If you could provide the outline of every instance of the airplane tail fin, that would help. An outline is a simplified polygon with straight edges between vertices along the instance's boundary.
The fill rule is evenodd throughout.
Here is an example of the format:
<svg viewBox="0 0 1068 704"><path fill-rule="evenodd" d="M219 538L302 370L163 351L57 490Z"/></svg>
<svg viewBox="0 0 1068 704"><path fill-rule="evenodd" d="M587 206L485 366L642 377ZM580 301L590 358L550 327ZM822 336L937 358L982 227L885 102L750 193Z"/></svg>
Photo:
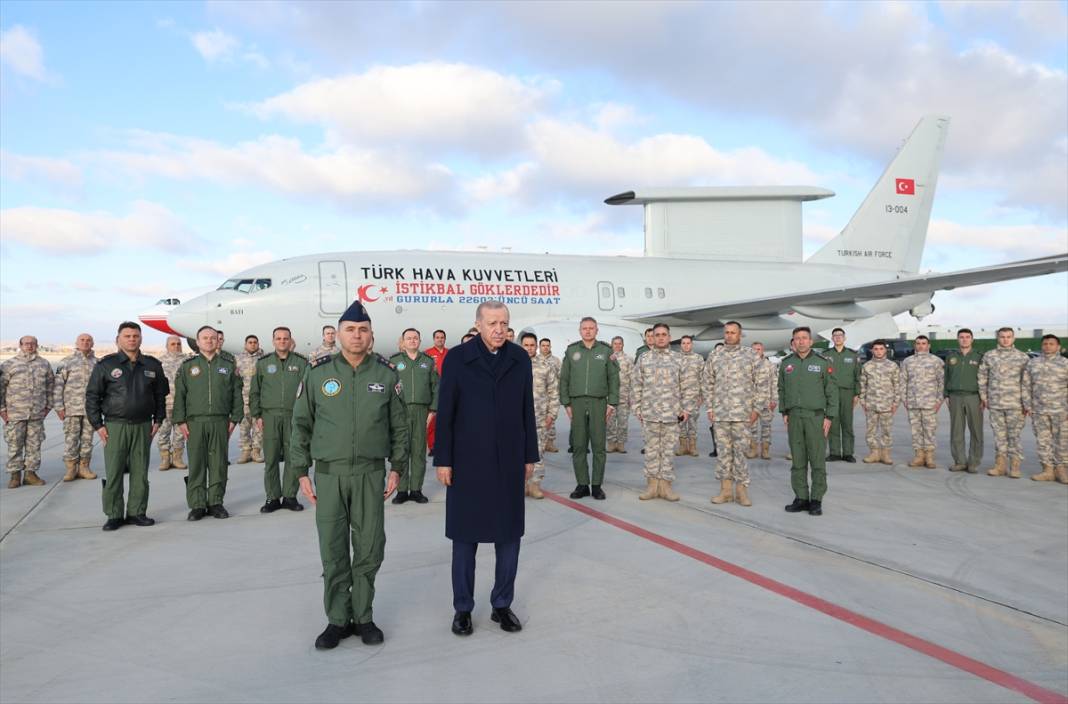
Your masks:
<svg viewBox="0 0 1068 704"><path fill-rule="evenodd" d="M933 115L922 118L842 232L809 258L807 262L826 264L837 264L863 268L914 273L918 271L924 247L943 149L950 121L949 117Z"/></svg>

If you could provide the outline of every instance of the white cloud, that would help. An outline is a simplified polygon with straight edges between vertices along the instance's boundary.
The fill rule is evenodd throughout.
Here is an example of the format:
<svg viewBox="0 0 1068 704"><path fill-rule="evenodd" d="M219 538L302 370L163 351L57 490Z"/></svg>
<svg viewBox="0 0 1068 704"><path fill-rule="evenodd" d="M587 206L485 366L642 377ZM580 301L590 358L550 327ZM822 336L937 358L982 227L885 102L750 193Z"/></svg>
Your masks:
<svg viewBox="0 0 1068 704"><path fill-rule="evenodd" d="M10 29L0 32L0 64L8 67L16 74L40 81L47 81L52 78L44 65L44 52L39 42L31 31L20 25L14 25Z"/></svg>
<svg viewBox="0 0 1068 704"><path fill-rule="evenodd" d="M42 180L52 184L72 188L81 187L83 180L81 169L69 160L48 157L30 156L15 154L0 150L0 177L17 181L32 180Z"/></svg>
<svg viewBox="0 0 1068 704"><path fill-rule="evenodd" d="M212 30L196 32L190 38L193 45L208 64L231 58L240 46L240 42L234 37L217 28Z"/></svg>
<svg viewBox="0 0 1068 704"><path fill-rule="evenodd" d="M484 154L505 152L519 144L526 116L538 109L555 85L520 79L471 65L430 62L403 66L376 66L363 73L312 81L252 106L253 112L262 117L280 115L297 122L319 124L337 133L342 140L357 144L382 141L434 146L448 150L465 149Z"/></svg>
<svg viewBox="0 0 1068 704"><path fill-rule="evenodd" d="M271 251L264 250L260 251L244 251L234 252L223 258L211 257L213 258L184 259L178 260L177 266L185 270L229 276L234 273L278 259Z"/></svg>
<svg viewBox="0 0 1068 704"><path fill-rule="evenodd" d="M180 219L164 206L144 201L135 201L127 215L116 215L104 212L85 213L71 210L33 207L17 207L0 210L0 239L6 244L15 242L30 248L61 254L96 254L122 247L146 248L179 251L188 249L198 241Z"/></svg>
<svg viewBox="0 0 1068 704"><path fill-rule="evenodd" d="M1016 260L1060 254L1068 252L1068 229L1061 227L1034 225L967 225L943 219L935 219L930 222L927 243L928 247L951 247L958 253L963 249L973 252L984 251L1006 260Z"/></svg>

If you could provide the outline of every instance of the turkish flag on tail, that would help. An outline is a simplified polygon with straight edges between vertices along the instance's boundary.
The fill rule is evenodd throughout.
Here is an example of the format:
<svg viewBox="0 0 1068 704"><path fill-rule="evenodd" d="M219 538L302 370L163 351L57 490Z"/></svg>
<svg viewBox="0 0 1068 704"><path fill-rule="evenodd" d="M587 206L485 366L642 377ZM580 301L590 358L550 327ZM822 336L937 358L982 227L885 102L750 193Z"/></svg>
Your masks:
<svg viewBox="0 0 1068 704"><path fill-rule="evenodd" d="M898 178L896 181L896 192L900 195L915 195L915 183L914 179L904 179Z"/></svg>

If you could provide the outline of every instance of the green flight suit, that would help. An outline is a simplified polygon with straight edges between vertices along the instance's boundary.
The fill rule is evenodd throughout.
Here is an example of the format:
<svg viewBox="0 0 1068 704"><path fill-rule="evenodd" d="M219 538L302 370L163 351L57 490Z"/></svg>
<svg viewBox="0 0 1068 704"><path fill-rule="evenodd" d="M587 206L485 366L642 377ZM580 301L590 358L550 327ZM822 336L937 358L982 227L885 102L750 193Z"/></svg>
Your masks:
<svg viewBox="0 0 1068 704"><path fill-rule="evenodd" d="M792 457L791 484L796 497L802 500L821 501L827 490L826 469L826 446L823 425L824 418L834 419L838 409L838 390L829 371L831 363L815 351L811 351L804 358L793 352L781 361L779 368L779 410L788 420L788 440ZM811 490L809 484L809 467L811 467Z"/></svg>
<svg viewBox="0 0 1068 704"><path fill-rule="evenodd" d="M831 363L831 375L836 388L837 404L837 415L833 418L828 440L829 454L841 457L853 456L855 447L854 425L854 398L859 395L859 385L861 365L856 352L846 347L840 352L832 346L820 353Z"/></svg>
<svg viewBox="0 0 1068 704"><path fill-rule="evenodd" d="M264 485L267 502L284 498L295 499L298 491L298 479L289 459L292 411L299 385L308 366L307 358L292 351L283 359L275 352L257 360L255 373L251 380L249 396L250 416L263 420ZM279 463L285 460L285 469L280 482Z"/></svg>
<svg viewBox="0 0 1068 704"><path fill-rule="evenodd" d="M576 480L579 485L602 485L606 459L606 406L617 406L619 402L619 366L612 356L612 348L604 342L594 341L589 349L580 341L569 346L563 356L560 372L559 387L560 404L571 409L570 443L572 450L572 461ZM587 447L592 447L593 465L592 483L587 460Z"/></svg>
<svg viewBox="0 0 1068 704"><path fill-rule="evenodd" d="M983 457L983 413L980 401L978 381L978 370L983 355L973 349L967 355L963 355L959 349L950 353L945 360L944 386L949 408L951 436L951 453L955 466L965 466L970 471L976 471ZM965 446L965 433L966 425L970 436L969 446Z"/></svg>
<svg viewBox="0 0 1068 704"><path fill-rule="evenodd" d="M390 457L391 469L403 477L409 452L407 421L398 374L385 359L372 353L354 368L341 353L333 357L316 359L306 372L294 405L289 458L298 477L307 477L310 465L315 464L316 521L324 579L324 607L330 623L341 627L350 622L361 624L371 622L375 577L383 559L385 542L384 513L385 458Z"/></svg>
<svg viewBox="0 0 1068 704"><path fill-rule="evenodd" d="M102 498L103 510L108 519L122 519L127 516L141 516L146 514L149 496L148 468L151 445L151 421L137 423L115 420L105 421L109 441L104 446L106 478L103 483ZM124 517L124 473L129 473L129 495Z"/></svg>
<svg viewBox="0 0 1068 704"><path fill-rule="evenodd" d="M223 505L228 475L228 448L231 422L236 425L243 417L242 381L235 362L218 353L210 360L200 353L183 362L175 376L175 391L172 421L174 425L186 424L189 432L187 444L189 470L186 485L187 503L190 509L205 509L209 506Z"/></svg>
<svg viewBox="0 0 1068 704"><path fill-rule="evenodd" d="M417 449L427 447L427 424L429 413L436 412L439 377L434 359L422 352L418 352L416 357L413 361L405 351L392 356L389 361L398 373L402 388L402 396L406 406L407 422L411 451L408 457L408 467L398 488L402 491L421 491L424 481L426 465L426 453Z"/></svg>

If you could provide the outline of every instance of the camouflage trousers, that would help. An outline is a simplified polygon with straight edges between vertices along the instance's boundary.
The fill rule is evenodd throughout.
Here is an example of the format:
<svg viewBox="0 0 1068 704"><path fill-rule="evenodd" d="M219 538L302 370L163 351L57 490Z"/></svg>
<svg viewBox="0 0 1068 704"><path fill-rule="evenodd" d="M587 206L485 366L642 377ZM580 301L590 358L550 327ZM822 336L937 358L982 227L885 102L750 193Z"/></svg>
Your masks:
<svg viewBox="0 0 1068 704"><path fill-rule="evenodd" d="M771 444L771 438L772 422L776 412L766 408L759 412L759 416L757 421L749 426L749 430L750 440L758 444L764 443Z"/></svg>
<svg viewBox="0 0 1068 704"><path fill-rule="evenodd" d="M1037 443L1037 452L1041 465L1058 466L1068 464L1068 414L1032 414L1032 423Z"/></svg>
<svg viewBox="0 0 1068 704"><path fill-rule="evenodd" d="M935 450L935 436L938 423L936 409L922 409L910 408L907 412L911 431L912 447L914 451Z"/></svg>
<svg viewBox="0 0 1068 704"><path fill-rule="evenodd" d="M86 416L68 416L63 419L63 429L65 441L65 448L63 458L66 461L90 460L91 456L94 431Z"/></svg>
<svg viewBox="0 0 1068 704"><path fill-rule="evenodd" d="M606 437L606 441L609 443L625 444L628 437L629 406L622 402L620 402L615 413L607 420Z"/></svg>
<svg viewBox="0 0 1068 704"><path fill-rule="evenodd" d="M731 480L744 486L749 486L750 481L748 468L745 454L750 440L750 425L744 421L721 421L717 420L713 426L716 439L718 454L718 461L715 475L718 480Z"/></svg>
<svg viewBox="0 0 1068 704"><path fill-rule="evenodd" d="M556 426L554 423L553 426L549 427L546 434L546 441L548 445L555 445L557 435Z"/></svg>
<svg viewBox="0 0 1068 704"><path fill-rule="evenodd" d="M41 447L45 437L45 433L43 420L11 420L4 425L4 432L5 440L8 447L8 459L7 472L36 471L40 468L41 460Z"/></svg>
<svg viewBox="0 0 1068 704"><path fill-rule="evenodd" d="M262 433L259 429L247 406L244 408L244 416L238 427L238 440L239 448L242 452L262 449Z"/></svg>
<svg viewBox="0 0 1068 704"><path fill-rule="evenodd" d="M688 439L695 439L697 435L696 426L696 414L691 414L687 419L679 424L679 440Z"/></svg>
<svg viewBox="0 0 1068 704"><path fill-rule="evenodd" d="M1010 410L1001 410L989 409L990 422L994 437L995 451L997 455L1004 455L1010 460L1016 459L1023 460L1023 455L1020 437L1025 424L1025 417L1021 410L1014 409Z"/></svg>
<svg viewBox="0 0 1068 704"><path fill-rule="evenodd" d="M185 447L185 438L176 425L172 423L172 409L167 409L166 418L160 426L157 435L157 444L161 453L166 452L176 455L181 455Z"/></svg>
<svg viewBox="0 0 1068 704"><path fill-rule="evenodd" d="M544 479L545 472L544 467L545 448L547 447L549 430L546 424L547 414L543 414L535 413L536 422L537 440L539 456L539 460L535 463L533 475L531 481L537 483Z"/></svg>
<svg viewBox="0 0 1068 704"><path fill-rule="evenodd" d="M870 410L865 412L866 422L866 442L871 450L889 448L892 446L891 432L893 416L890 412L882 412Z"/></svg>
<svg viewBox="0 0 1068 704"><path fill-rule="evenodd" d="M667 423L644 421L642 425L645 445L645 453L644 474L646 478L675 481L675 474L673 468L674 451L676 442L678 438L678 422Z"/></svg>

